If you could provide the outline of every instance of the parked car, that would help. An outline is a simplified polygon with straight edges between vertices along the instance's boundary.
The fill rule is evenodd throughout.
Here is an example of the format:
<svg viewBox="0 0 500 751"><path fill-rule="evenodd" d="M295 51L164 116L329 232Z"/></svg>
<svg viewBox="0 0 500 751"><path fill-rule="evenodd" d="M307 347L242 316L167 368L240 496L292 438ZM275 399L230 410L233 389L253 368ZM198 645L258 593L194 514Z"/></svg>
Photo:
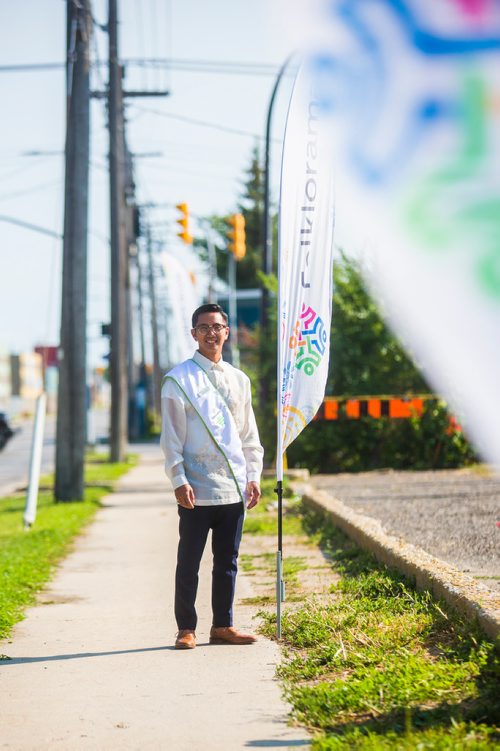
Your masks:
<svg viewBox="0 0 500 751"><path fill-rule="evenodd" d="M0 411L0 450L4 448L9 439L14 435L14 431L12 429L9 424L7 415Z"/></svg>

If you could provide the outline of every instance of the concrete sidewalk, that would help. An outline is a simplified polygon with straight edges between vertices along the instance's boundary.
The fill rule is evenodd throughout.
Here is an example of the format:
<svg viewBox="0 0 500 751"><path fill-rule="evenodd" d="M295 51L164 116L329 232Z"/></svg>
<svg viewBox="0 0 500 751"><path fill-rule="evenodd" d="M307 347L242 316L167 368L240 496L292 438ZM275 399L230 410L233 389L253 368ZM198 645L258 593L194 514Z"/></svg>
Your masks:
<svg viewBox="0 0 500 751"><path fill-rule="evenodd" d="M251 748L306 748L310 745L304 730L287 727L287 709L274 676L280 652L275 644L261 637L256 645L240 647L207 645L210 625L210 572L209 545L200 577L198 647L191 651L175 651L172 646L176 629L172 611L177 532L177 512L174 496L164 475L158 446L141 448L141 464L122 479L117 492L106 498L96 520L80 539L40 599L41 604L29 610L26 619L16 627L12 640L0 642L0 651L13 659L0 662L0 691L1 699L0 748L22 751L50 749L174 749L178 751L234 751ZM253 609L236 603L236 625L244 629L254 629ZM239 573L238 597L251 595L249 580Z"/></svg>

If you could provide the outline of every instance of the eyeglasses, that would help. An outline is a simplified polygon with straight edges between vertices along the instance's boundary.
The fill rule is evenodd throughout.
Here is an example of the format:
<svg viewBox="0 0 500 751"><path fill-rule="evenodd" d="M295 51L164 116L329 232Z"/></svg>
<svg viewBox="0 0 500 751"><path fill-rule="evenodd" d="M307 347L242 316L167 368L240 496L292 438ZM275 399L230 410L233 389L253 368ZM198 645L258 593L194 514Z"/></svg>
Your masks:
<svg viewBox="0 0 500 751"><path fill-rule="evenodd" d="M196 325L195 330L204 335L208 333L211 329L215 334L220 333L223 329L227 328L227 325L216 323L211 325L205 324Z"/></svg>

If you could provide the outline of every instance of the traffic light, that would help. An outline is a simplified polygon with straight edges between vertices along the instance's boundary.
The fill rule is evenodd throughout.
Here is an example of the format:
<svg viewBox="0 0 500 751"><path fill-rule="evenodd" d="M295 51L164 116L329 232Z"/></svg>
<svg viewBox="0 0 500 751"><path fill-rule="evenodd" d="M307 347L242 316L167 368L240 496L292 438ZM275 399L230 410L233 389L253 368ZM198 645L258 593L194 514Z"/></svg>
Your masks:
<svg viewBox="0 0 500 751"><path fill-rule="evenodd" d="M229 244L229 249L235 256L236 260L240 260L244 258L246 251L246 244L245 221L244 217L240 212L231 216L226 220L232 229L228 231L227 235L231 242Z"/></svg>
<svg viewBox="0 0 500 751"><path fill-rule="evenodd" d="M181 203L176 205L176 207L181 213L181 218L177 219L177 223L181 226L182 232L176 234L187 244L193 244L193 238L189 232L189 209L187 203Z"/></svg>

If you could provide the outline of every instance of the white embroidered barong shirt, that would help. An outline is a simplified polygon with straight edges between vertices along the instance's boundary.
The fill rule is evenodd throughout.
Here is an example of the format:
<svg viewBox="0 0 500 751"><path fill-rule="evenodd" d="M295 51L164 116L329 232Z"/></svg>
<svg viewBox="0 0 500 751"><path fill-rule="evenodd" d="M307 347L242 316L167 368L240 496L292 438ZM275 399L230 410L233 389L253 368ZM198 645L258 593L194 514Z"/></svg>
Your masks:
<svg viewBox="0 0 500 751"><path fill-rule="evenodd" d="M196 505L211 505L235 503L239 501L238 492L223 455L211 439L200 418L175 382L167 378L161 390L162 412L161 446L165 457L165 469L174 489L188 483L193 487ZM247 481L260 482L263 463L263 449L260 442L251 400L250 380L243 372L221 359L216 364L196 351L192 358L206 373L208 377L224 398L232 414L241 440L247 471Z"/></svg>

